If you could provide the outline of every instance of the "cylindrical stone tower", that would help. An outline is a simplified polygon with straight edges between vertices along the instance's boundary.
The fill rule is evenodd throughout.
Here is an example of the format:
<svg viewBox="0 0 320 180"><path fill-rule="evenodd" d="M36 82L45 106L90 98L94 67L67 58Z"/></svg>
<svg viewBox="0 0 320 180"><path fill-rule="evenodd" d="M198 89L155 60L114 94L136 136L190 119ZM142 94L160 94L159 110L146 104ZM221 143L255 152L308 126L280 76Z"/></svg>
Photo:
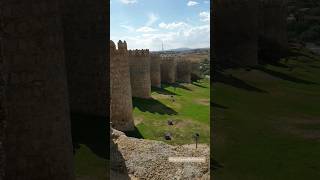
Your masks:
<svg viewBox="0 0 320 180"><path fill-rule="evenodd" d="M130 79L130 75L128 57L127 45L125 41L122 43L120 40L118 43L118 49L116 49L114 42L110 41L110 73L111 93L110 110L112 126L114 128L121 131L127 131L134 130L134 126L132 110L133 108L132 103L132 99Z"/></svg>
<svg viewBox="0 0 320 180"><path fill-rule="evenodd" d="M176 62L174 58L175 57L162 57L161 60L161 82L168 83L175 83L176 81Z"/></svg>
<svg viewBox="0 0 320 180"><path fill-rule="evenodd" d="M200 70L200 63L198 62L191 62L191 75L197 77L195 78L200 78L201 75Z"/></svg>
<svg viewBox="0 0 320 180"><path fill-rule="evenodd" d="M260 0L259 9L259 49L260 49L259 53L266 55L274 53L281 53L285 52L288 48L287 29L287 0Z"/></svg>
<svg viewBox="0 0 320 180"><path fill-rule="evenodd" d="M131 87L132 91L132 95L133 97L146 98L151 98L151 89L150 68L150 61L149 50L147 49L145 50L129 50L129 55L130 75Z"/></svg>
<svg viewBox="0 0 320 180"><path fill-rule="evenodd" d="M220 64L229 63L247 66L257 65L258 61L257 57L258 39L258 0L214 0L213 3L214 14L213 21L213 48L216 54L217 59Z"/></svg>
<svg viewBox="0 0 320 180"><path fill-rule="evenodd" d="M70 121L69 114L68 94L64 52L64 44L60 5L61 1L44 0L32 3L24 0L7 1L1 4L1 25L6 24L5 28L0 28L5 32L1 39L1 61L3 65L0 70L7 72L7 84L5 90L6 95L5 103L7 111L4 145L5 153L5 180L40 180L44 179L57 180L75 180L74 172Z"/></svg>
<svg viewBox="0 0 320 180"><path fill-rule="evenodd" d="M177 77L176 81L178 82L185 83L190 83L191 81L191 65L190 61L180 58L178 58L177 61L177 66L176 79Z"/></svg>
<svg viewBox="0 0 320 180"><path fill-rule="evenodd" d="M151 84L152 86L160 88L161 86L161 71L160 67L161 59L160 55L156 54L150 54L150 72Z"/></svg>

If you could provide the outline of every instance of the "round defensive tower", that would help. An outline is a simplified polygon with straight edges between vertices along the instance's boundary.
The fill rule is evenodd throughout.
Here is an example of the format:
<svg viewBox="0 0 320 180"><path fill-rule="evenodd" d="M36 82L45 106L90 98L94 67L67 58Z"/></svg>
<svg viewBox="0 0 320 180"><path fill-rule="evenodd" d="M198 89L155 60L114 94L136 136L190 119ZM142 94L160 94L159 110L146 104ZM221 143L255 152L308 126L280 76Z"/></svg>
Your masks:
<svg viewBox="0 0 320 180"><path fill-rule="evenodd" d="M110 93L111 97L110 102L110 118L112 123L112 127L118 130L123 131L129 131L134 129L134 126L132 110L133 109L132 102L132 97L130 79L130 75L128 57L127 45L125 41L123 42L119 41L117 50L113 41L110 41L110 80L111 84L110 85L111 89Z"/></svg>
<svg viewBox="0 0 320 180"><path fill-rule="evenodd" d="M175 57L168 57L165 56L161 58L161 81L165 83L175 83L176 81L176 62L174 58Z"/></svg>
<svg viewBox="0 0 320 180"><path fill-rule="evenodd" d="M200 78L201 75L200 70L200 63L198 62L193 62L195 61L189 63L191 63L191 76L194 76L196 78Z"/></svg>
<svg viewBox="0 0 320 180"><path fill-rule="evenodd" d="M220 64L230 63L233 64L248 66L256 65L258 62L257 54L258 48L258 7L259 5L257 0L245 0L241 1L237 0L214 0L213 3L214 14L213 19L213 47L216 54L217 60Z"/></svg>
<svg viewBox="0 0 320 180"><path fill-rule="evenodd" d="M179 58L177 58L177 65L176 80L177 82L186 83L190 83L191 81L191 65L190 61L189 61L185 59Z"/></svg>
<svg viewBox="0 0 320 180"><path fill-rule="evenodd" d="M267 54L281 53L285 52L288 48L287 27L287 0L260 0L259 9L259 49L260 49L259 53L269 55Z"/></svg>
<svg viewBox="0 0 320 180"><path fill-rule="evenodd" d="M150 54L150 73L151 85L155 87L159 87L160 89L161 85L161 70L160 68L161 58L159 54Z"/></svg>
<svg viewBox="0 0 320 180"><path fill-rule="evenodd" d="M146 98L151 98L151 89L150 68L150 59L149 50L147 49L143 49L141 50L129 50L128 52L129 56L130 76L131 83L132 95L133 97Z"/></svg>

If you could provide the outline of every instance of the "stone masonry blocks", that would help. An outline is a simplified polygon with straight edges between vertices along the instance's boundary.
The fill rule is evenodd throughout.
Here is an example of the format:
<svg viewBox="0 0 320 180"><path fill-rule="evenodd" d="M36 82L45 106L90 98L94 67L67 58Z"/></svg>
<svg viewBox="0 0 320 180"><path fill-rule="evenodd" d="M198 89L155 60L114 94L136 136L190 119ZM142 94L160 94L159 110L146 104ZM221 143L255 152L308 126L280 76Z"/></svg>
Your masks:
<svg viewBox="0 0 320 180"><path fill-rule="evenodd" d="M161 86L161 68L160 70L161 59L160 55L156 54L151 54L150 57L150 72L151 84L152 86L160 88Z"/></svg>
<svg viewBox="0 0 320 180"><path fill-rule="evenodd" d="M132 110L133 109L132 104L132 97L130 79L130 74L129 67L127 46L126 42L118 41L118 49L116 49L114 42L110 41L110 66L111 94L110 109L112 126L116 129L122 131L127 131L134 130L134 126Z"/></svg>

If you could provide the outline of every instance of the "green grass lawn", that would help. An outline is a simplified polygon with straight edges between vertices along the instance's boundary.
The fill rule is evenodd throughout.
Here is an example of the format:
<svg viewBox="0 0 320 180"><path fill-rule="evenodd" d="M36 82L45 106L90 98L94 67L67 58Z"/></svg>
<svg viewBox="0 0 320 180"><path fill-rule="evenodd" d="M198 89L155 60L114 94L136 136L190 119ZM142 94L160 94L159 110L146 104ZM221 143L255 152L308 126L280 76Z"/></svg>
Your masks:
<svg viewBox="0 0 320 180"><path fill-rule="evenodd" d="M107 168L108 162L107 160L98 156L94 153L86 146L82 144L81 144L74 157L75 165L76 180L106 180L108 176L109 172L109 169Z"/></svg>
<svg viewBox="0 0 320 180"><path fill-rule="evenodd" d="M202 79L200 82L191 84L181 84L174 88L173 86L165 85L163 89L158 88L152 89L152 99L147 99L133 98L134 112L134 116L136 127L136 131L127 133L129 135L147 139L150 139L164 141L170 144L189 144L194 143L194 139L192 137L196 132L200 134L200 143L205 143L209 144L210 140L210 94L209 79ZM170 141L166 141L164 138L164 134L169 131L174 138ZM174 121L174 126L170 126L166 123L169 119Z"/></svg>
<svg viewBox="0 0 320 180"><path fill-rule="evenodd" d="M211 86L214 117L213 118L213 129L214 139L211 145L211 150L215 166L221 166L213 171L214 179L225 180L282 180L286 179L295 180L313 180L320 179L320 58L307 51L304 51L282 61L277 65L264 65L248 71L244 69L230 69L218 74L218 81Z"/></svg>

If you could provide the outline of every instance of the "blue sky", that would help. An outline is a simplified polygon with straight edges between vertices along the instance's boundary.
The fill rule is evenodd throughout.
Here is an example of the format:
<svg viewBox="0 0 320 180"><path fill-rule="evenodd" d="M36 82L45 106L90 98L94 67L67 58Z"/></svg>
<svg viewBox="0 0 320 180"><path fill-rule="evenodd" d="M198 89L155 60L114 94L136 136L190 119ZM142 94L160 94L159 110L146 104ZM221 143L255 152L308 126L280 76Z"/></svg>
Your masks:
<svg viewBox="0 0 320 180"><path fill-rule="evenodd" d="M110 0L111 15L110 23L111 27L110 34L111 38L115 43L119 40L126 40L128 44L128 49L140 49L161 50L162 41L164 45L164 49L170 49L186 47L189 48L201 48L210 46L210 2L206 0L135 0Z"/></svg>

